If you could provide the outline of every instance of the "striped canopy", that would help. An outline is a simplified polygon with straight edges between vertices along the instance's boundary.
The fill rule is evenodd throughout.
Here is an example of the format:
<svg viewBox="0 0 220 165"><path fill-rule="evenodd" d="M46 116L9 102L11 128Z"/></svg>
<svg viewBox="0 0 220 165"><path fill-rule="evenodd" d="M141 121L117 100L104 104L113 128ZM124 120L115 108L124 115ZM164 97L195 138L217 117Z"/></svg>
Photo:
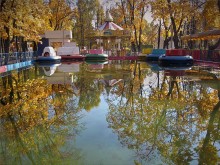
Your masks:
<svg viewBox="0 0 220 165"><path fill-rule="evenodd" d="M98 30L102 30L100 31L107 30L125 30L123 28L112 22L108 21L107 20L104 24L99 27L98 26Z"/></svg>

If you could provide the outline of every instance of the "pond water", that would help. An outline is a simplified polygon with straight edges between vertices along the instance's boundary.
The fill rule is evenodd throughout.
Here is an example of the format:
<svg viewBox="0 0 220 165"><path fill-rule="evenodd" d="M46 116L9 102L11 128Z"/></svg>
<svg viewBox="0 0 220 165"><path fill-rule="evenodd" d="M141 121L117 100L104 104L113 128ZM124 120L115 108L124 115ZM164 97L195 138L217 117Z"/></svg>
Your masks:
<svg viewBox="0 0 220 165"><path fill-rule="evenodd" d="M138 165L203 164L219 164L220 158L220 69L204 66L194 66L190 68L160 68L157 64L134 61L109 61L105 63L70 62L51 65L29 65L28 67L7 72L1 73L0 84L0 136L1 140L0 155L0 164L8 165L15 164L58 164L91 165Z"/></svg>

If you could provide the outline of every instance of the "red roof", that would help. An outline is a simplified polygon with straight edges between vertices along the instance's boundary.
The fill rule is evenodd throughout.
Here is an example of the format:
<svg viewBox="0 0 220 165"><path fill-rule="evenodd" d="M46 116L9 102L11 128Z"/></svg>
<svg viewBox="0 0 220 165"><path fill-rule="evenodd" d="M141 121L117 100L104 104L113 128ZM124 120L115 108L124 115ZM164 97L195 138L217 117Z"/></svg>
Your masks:
<svg viewBox="0 0 220 165"><path fill-rule="evenodd" d="M112 22L106 21L108 22L106 22L102 25L99 27L98 26L98 30L102 30L100 31L107 30L125 30L123 28Z"/></svg>

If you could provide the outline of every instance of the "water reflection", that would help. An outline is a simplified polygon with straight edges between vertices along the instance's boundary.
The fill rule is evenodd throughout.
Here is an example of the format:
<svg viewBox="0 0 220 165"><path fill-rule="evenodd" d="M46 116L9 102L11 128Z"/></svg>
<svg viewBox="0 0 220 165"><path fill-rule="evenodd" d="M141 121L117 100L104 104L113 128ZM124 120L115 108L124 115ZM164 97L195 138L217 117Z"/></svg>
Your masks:
<svg viewBox="0 0 220 165"><path fill-rule="evenodd" d="M71 161L76 162L80 156L80 153L77 148L62 148L67 143L69 139L74 139L79 130L78 120L80 116L77 113L78 109L74 103L74 100L68 101L68 95L60 95L52 86L47 84L45 80L41 79L34 79L31 75L36 72L34 66L33 68L16 73L16 72L9 74L1 79L1 100L0 114L1 118L1 161L4 164L54 164L65 163L64 158L67 158L67 162ZM72 129L69 129L69 125L73 125Z"/></svg>
<svg viewBox="0 0 220 165"><path fill-rule="evenodd" d="M212 68L204 69L194 66L190 68L162 68L154 64L132 61L111 61L103 64L92 64L84 62L78 63L66 63L48 68L48 70L41 66L37 66L18 72L12 72L1 79L0 111L1 123L1 161L7 164L42 164L49 163L84 164L91 162L95 164L217 164L219 160L219 135L220 85L220 79L212 70ZM104 151L101 157L99 151ZM117 151L117 156L112 154ZM8 158L13 156L13 160Z"/></svg>
<svg viewBox="0 0 220 165"><path fill-rule="evenodd" d="M218 142L219 136L219 96L220 87L219 89L220 80L216 78L216 76L207 72L202 75L200 71L192 70L167 70L160 72L160 69L155 69L155 65L152 65L157 72L154 76L159 80L157 85L153 86L143 88L141 93L135 92L134 86L129 86L131 91L127 97L120 101L115 102L109 101L110 107L110 111L107 117L110 127L117 133L122 144L132 149L136 150L137 157L141 160L148 160L153 158L151 157L160 154L165 164L186 164L194 162L196 165L199 161L200 164L215 164L218 162L219 154L219 146ZM214 84L218 84L214 91L206 82L206 86L200 84L204 76L209 80L214 81ZM197 78L201 81L195 81L195 79L191 79L191 75L197 75ZM115 93L109 98L116 98Z"/></svg>

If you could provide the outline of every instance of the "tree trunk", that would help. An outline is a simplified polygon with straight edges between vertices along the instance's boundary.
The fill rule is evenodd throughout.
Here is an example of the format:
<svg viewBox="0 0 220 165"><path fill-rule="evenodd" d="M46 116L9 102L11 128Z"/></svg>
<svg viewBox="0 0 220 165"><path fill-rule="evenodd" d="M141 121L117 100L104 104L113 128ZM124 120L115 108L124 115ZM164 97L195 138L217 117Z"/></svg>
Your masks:
<svg viewBox="0 0 220 165"><path fill-rule="evenodd" d="M22 36L22 41L21 45L22 49L22 52L24 52L28 51L27 45L27 41L24 41L24 38Z"/></svg>
<svg viewBox="0 0 220 165"><path fill-rule="evenodd" d="M160 46L160 40L161 26L161 19L160 19L158 33L158 45L157 47L159 50Z"/></svg>
<svg viewBox="0 0 220 165"><path fill-rule="evenodd" d="M220 13L220 0L218 0L218 5L219 11Z"/></svg>
<svg viewBox="0 0 220 165"><path fill-rule="evenodd" d="M5 53L9 53L10 42L9 33L9 28L8 27L4 27L5 30L8 36L4 41L4 51Z"/></svg>
<svg viewBox="0 0 220 165"><path fill-rule="evenodd" d="M177 33L174 33L173 40L175 49L178 49L179 47L179 39ZM171 42L172 42L172 41L171 40Z"/></svg>

